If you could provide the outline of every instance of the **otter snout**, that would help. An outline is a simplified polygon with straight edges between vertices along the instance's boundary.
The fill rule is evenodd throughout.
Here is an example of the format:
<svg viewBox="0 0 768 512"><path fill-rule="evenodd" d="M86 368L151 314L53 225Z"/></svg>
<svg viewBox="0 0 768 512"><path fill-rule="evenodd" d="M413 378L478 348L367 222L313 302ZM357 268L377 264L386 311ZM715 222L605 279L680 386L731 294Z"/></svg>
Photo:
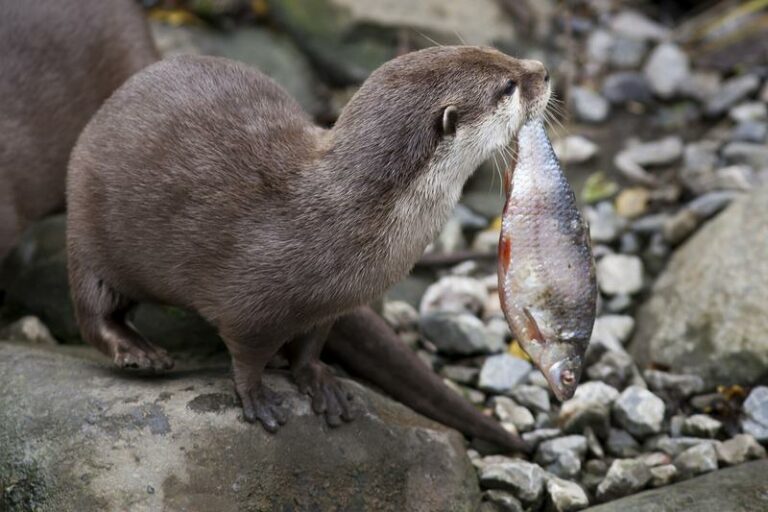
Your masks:
<svg viewBox="0 0 768 512"><path fill-rule="evenodd" d="M550 98L550 75L547 69L540 61L532 60L522 60L524 70L521 83L521 96L526 108L528 118L530 119L542 115Z"/></svg>

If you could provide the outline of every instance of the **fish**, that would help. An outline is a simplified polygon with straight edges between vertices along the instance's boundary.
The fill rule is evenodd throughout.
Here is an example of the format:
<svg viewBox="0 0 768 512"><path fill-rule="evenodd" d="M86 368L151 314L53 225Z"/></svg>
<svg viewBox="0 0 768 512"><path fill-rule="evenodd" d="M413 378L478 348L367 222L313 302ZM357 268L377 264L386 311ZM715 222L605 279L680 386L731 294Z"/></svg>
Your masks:
<svg viewBox="0 0 768 512"><path fill-rule="evenodd" d="M504 186L506 194L498 253L498 277L501 306L514 337L543 374L557 399L563 401L572 397L580 379L596 313L597 287L589 231L577 205L575 195L554 152L542 119L530 119L522 126L517 135L517 152L513 167L507 169Z"/></svg>

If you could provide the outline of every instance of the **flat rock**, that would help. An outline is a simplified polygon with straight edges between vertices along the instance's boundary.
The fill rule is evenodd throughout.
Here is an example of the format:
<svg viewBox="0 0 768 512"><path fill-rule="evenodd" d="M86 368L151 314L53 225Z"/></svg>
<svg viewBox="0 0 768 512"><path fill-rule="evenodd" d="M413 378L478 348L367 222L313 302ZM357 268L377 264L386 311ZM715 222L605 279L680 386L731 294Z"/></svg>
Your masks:
<svg viewBox="0 0 768 512"><path fill-rule="evenodd" d="M662 488L647 491L589 509L592 512L657 512L662 503L664 512L688 512L694 510L698 512L753 512L768 509L768 480L764 477L768 472L768 460L762 460L715 472L696 478Z"/></svg>
<svg viewBox="0 0 768 512"><path fill-rule="evenodd" d="M629 348L639 366L644 367L654 362L667 367L674 373L692 374L702 377L708 386L753 383L768 371L768 287L756 285L768 281L768 260L765 256L765 244L760 242L768 239L768 186L733 201L725 211L704 226L676 251L655 284L650 298L639 311L635 334Z"/></svg>
<svg viewBox="0 0 768 512"><path fill-rule="evenodd" d="M282 374L267 373L266 382L283 396L292 416L276 435L267 434L260 426L244 423L235 401L227 361L174 370L166 375L145 376L114 370L90 349L46 349L1 342L0 353L0 509L11 512L31 510L276 510L328 510L338 507L362 510L474 510L480 499L474 471L466 455L462 438L456 433L423 418L404 407L348 380L346 384L354 392L360 413L354 422L329 430L322 418L312 413L307 397L301 396Z"/></svg>

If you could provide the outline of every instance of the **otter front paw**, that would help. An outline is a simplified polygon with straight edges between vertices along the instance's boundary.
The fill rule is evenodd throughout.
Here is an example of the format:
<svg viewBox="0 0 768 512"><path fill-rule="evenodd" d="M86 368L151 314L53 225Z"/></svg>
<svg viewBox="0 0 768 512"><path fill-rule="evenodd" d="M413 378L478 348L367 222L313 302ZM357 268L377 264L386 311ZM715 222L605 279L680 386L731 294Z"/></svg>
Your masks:
<svg viewBox="0 0 768 512"><path fill-rule="evenodd" d="M246 422L253 423L260 422L267 431L273 433L277 431L281 425L285 424L288 418L288 410L281 406L283 400L281 396L262 385L256 388L248 390L238 390L238 395L241 401L243 412L243 416Z"/></svg>
<svg viewBox="0 0 768 512"><path fill-rule="evenodd" d="M340 426L343 421L347 422L353 420L355 416L352 402L353 398L352 393L346 390L344 386L326 365L320 362L314 362L292 370L295 380L300 391L311 397L312 408L316 414L324 414L327 424L332 427Z"/></svg>

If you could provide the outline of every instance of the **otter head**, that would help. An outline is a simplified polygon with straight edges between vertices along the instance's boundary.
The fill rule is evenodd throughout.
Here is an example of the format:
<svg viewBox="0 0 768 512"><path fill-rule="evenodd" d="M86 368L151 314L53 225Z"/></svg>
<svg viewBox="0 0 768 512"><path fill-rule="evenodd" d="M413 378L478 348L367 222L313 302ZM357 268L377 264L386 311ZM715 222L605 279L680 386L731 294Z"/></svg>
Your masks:
<svg viewBox="0 0 768 512"><path fill-rule="evenodd" d="M424 189L439 195L439 190L449 186L456 200L464 182L476 167L496 151L509 144L525 121L542 114L550 97L549 74L539 61L514 59L492 48L464 46L433 47L404 55L390 61L375 71L361 87L341 114L334 131L345 135L335 139L352 166L367 179L385 182L395 186L407 185L430 174L429 180L436 186Z"/></svg>

